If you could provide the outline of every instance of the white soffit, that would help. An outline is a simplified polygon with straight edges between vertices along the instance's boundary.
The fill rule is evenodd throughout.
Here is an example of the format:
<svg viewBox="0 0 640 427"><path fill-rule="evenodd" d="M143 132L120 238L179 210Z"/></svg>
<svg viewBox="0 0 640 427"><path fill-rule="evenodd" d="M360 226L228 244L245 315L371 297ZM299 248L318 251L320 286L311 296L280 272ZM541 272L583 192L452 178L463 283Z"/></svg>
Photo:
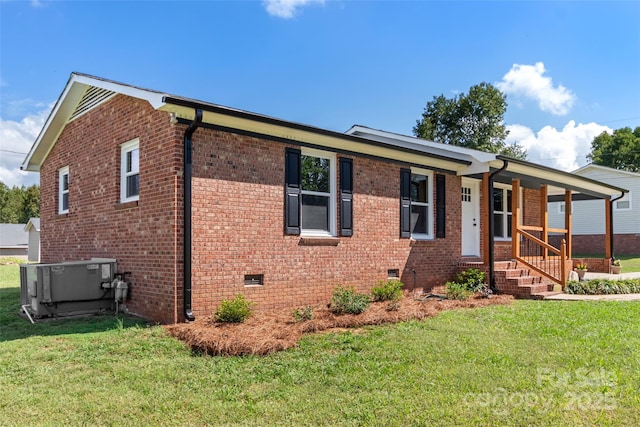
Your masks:
<svg viewBox="0 0 640 427"><path fill-rule="evenodd" d="M455 172L466 165L460 163L462 159L458 159L444 153L444 156L451 158L452 160L433 157L436 153L427 151L417 145L413 147L406 145L401 147L414 150L420 152L411 152L395 149L396 144L387 143L383 144L372 144L365 138L360 137L362 142L315 132L298 128L288 127L284 124L271 123L204 110L203 115L203 122L216 125L289 140L293 142L300 142L321 148L326 148L336 150L341 150L400 161L410 164L418 165ZM193 107L186 107L168 103L159 110L171 112L182 119L193 120L195 115Z"/></svg>

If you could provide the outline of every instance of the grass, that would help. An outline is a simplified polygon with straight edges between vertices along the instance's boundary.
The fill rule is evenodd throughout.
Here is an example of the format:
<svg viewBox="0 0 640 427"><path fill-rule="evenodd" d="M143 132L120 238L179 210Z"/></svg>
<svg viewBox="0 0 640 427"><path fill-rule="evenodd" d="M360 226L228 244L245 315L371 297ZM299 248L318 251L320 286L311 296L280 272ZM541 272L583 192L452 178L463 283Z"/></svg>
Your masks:
<svg viewBox="0 0 640 427"><path fill-rule="evenodd" d="M621 261L622 269L622 273L640 272L640 255L616 255L615 257ZM573 258L604 258L604 254L573 254Z"/></svg>
<svg viewBox="0 0 640 427"><path fill-rule="evenodd" d="M516 301L513 305L443 312L431 319L305 337L297 348L265 357L206 357L194 354L180 342L167 336L161 326L148 326L125 317L103 316L70 321L53 321L32 325L17 316L19 301L17 266L0 266L0 418L2 425L383 425L395 426L434 425L640 425L640 304L635 302L572 302Z"/></svg>

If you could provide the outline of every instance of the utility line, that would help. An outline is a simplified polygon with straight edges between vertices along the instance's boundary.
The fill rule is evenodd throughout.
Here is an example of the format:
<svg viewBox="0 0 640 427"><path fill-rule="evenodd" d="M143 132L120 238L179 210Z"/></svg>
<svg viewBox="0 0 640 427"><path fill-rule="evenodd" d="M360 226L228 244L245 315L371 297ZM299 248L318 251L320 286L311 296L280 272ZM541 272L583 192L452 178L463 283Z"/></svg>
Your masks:
<svg viewBox="0 0 640 427"><path fill-rule="evenodd" d="M6 152L16 154L26 155L28 153L24 152L19 152L10 150L0 149L1 152Z"/></svg>

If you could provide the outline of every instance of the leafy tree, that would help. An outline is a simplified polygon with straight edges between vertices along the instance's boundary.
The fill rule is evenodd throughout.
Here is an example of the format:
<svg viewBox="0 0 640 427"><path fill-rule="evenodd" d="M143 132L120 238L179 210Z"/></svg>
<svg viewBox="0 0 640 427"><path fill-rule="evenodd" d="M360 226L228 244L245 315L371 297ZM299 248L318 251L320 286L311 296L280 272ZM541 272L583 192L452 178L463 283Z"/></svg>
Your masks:
<svg viewBox="0 0 640 427"><path fill-rule="evenodd" d="M633 130L629 127L614 130L612 135L605 132L595 137L591 144L591 151L587 158L595 164L612 168L634 172L640 172L640 125Z"/></svg>
<svg viewBox="0 0 640 427"><path fill-rule="evenodd" d="M10 189L4 183L0 182L0 223L26 223L32 217L39 217L39 199L40 201L39 187L35 185L28 188L15 186Z"/></svg>
<svg viewBox="0 0 640 427"><path fill-rule="evenodd" d="M7 219L9 208L8 210L9 198L9 189L4 183L0 182L0 223L8 223Z"/></svg>
<svg viewBox="0 0 640 427"><path fill-rule="evenodd" d="M526 152L522 146L516 144L508 146L505 141L508 133L503 123L503 117L506 111L507 104L505 95L491 84L483 82L470 88L468 94L463 93L451 98L440 95L427 103L421 118L413 129L414 135L427 139L435 141L483 151L502 154L522 159L526 159Z"/></svg>
<svg viewBox="0 0 640 427"><path fill-rule="evenodd" d="M39 217L40 205L40 191L38 185L32 185L24 191L22 207L21 212L21 216L19 220L20 223L27 223L31 217L35 217L35 218Z"/></svg>
<svg viewBox="0 0 640 427"><path fill-rule="evenodd" d="M302 188L306 190L322 192L330 192L329 179L329 171L330 165L328 159L310 156L302 156L302 171L301 175L302 183Z"/></svg>

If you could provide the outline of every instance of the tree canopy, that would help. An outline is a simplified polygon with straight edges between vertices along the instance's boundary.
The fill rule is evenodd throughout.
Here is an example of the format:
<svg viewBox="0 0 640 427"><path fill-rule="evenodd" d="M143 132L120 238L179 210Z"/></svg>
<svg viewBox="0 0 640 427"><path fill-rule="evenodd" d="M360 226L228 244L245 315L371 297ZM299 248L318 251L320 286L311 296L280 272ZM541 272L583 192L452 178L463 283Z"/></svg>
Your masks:
<svg viewBox="0 0 640 427"><path fill-rule="evenodd" d="M435 97L427 103L421 118L413 129L413 135L438 142L489 152L501 154L522 159L526 159L526 152L524 148L517 144L510 145L505 142L508 133L502 120L507 108L506 95L489 83L483 82L470 88L468 94L463 93L451 98L447 98L443 95Z"/></svg>
<svg viewBox="0 0 640 427"><path fill-rule="evenodd" d="M640 172L640 125L633 130L629 127L620 128L616 130L611 134L605 132L595 137L591 144L591 151L587 158L595 164L612 168L634 172Z"/></svg>
<svg viewBox="0 0 640 427"><path fill-rule="evenodd" d="M19 187L15 186L12 188L7 187L4 183L0 182L0 223L8 223L23 224L27 223L30 218L35 217L39 217L40 193L39 187L36 184L29 187Z"/></svg>

